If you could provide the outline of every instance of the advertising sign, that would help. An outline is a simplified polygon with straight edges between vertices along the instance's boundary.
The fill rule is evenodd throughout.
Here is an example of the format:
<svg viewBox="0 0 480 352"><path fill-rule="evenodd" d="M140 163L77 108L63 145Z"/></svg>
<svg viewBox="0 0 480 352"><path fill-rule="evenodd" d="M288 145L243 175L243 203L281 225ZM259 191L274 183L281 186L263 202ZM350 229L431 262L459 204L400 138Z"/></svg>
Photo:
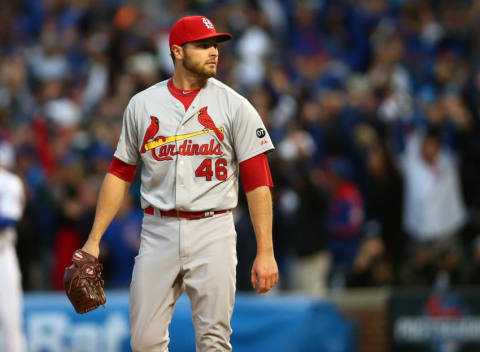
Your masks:
<svg viewBox="0 0 480 352"><path fill-rule="evenodd" d="M393 293L390 304L391 330L392 352L398 352L402 351L419 352L431 351L436 352L480 352L480 293L477 289L456 291L433 292L429 291L402 291Z"/></svg>
<svg viewBox="0 0 480 352"><path fill-rule="evenodd" d="M273 351L280 352L355 352L354 327L332 303L304 297L284 296L266 296L237 294L235 308L232 322L233 332L231 342L237 352ZM30 352L131 352L129 329L129 305L128 292L116 292L108 291L106 309L100 308L86 314L77 315L64 293L26 294L24 301L24 327ZM195 334L192 323L190 304L186 295L182 295L177 303L170 327L170 350L177 352L195 352Z"/></svg>

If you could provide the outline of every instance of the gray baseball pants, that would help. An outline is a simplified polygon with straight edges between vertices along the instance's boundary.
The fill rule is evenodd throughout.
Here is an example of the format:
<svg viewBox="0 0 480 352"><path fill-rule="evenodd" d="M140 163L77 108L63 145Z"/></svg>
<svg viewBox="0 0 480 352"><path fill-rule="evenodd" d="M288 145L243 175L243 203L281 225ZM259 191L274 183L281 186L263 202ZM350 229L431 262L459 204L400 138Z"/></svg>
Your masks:
<svg viewBox="0 0 480 352"><path fill-rule="evenodd" d="M231 331L230 320L233 312L236 280L236 235L232 212L194 220L145 214L142 226L140 250L135 262L130 289L130 321L131 347L134 352L168 352L169 335L168 329L176 302L184 290L190 298L197 352L231 351L230 337Z"/></svg>

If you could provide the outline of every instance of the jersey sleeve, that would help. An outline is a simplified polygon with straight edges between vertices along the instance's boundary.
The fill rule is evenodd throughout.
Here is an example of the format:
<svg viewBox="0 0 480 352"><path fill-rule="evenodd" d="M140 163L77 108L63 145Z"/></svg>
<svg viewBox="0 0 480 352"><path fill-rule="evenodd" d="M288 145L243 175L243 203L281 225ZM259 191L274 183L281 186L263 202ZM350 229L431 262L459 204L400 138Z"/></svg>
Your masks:
<svg viewBox="0 0 480 352"><path fill-rule="evenodd" d="M263 186L273 187L273 182L271 174L267 157L264 153L263 153L244 161L239 164L240 173L243 183L244 190L246 193L258 187Z"/></svg>
<svg viewBox="0 0 480 352"><path fill-rule="evenodd" d="M19 178L12 178L8 183L8 184L0 194L0 217L17 221L22 217L24 207L25 203L25 198L23 185Z"/></svg>
<svg viewBox="0 0 480 352"><path fill-rule="evenodd" d="M233 123L233 136L235 152L239 163L255 156L259 154L264 153L274 148L273 144L262 120L255 108L245 99L243 99L235 115Z"/></svg>
<svg viewBox="0 0 480 352"><path fill-rule="evenodd" d="M114 157L107 171L108 172L114 175L127 182L133 182L137 169L137 165L131 165L124 162L119 159Z"/></svg>
<svg viewBox="0 0 480 352"><path fill-rule="evenodd" d="M122 129L114 156L124 162L131 165L138 165L140 161L140 154L138 148L138 130L137 123L135 115L135 110L136 108L134 99L132 98L129 103L125 109L123 116Z"/></svg>

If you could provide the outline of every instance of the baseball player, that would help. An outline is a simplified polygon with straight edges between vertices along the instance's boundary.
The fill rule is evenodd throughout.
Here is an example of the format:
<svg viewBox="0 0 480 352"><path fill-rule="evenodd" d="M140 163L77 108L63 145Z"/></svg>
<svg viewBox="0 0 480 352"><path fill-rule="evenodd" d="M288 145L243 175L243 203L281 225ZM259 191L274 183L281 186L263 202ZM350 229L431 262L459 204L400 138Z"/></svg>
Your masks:
<svg viewBox="0 0 480 352"><path fill-rule="evenodd" d="M106 175L100 191L94 223L88 239L82 249L98 258L100 239L123 201L138 166L141 162L141 202L144 212L139 253L135 260L130 291L130 322L132 351L168 351L168 328L176 301L184 290L190 298L196 337L197 351L230 351L230 320L233 312L236 276L236 234L231 210L237 205L239 175L241 175L256 236L257 252L251 271L251 280L258 293L268 292L278 282L278 271L272 244L272 203L270 189L273 185L265 153L273 148L270 138L257 112L247 100L214 78L218 61L218 43L231 39L231 33L218 33L210 20L202 16L190 16L179 19L171 28L169 43L175 70L172 78L157 84L135 95L125 109L122 131L112 163Z"/></svg>
<svg viewBox="0 0 480 352"><path fill-rule="evenodd" d="M0 343L3 339L3 346L0 344L0 351L11 352L21 352L26 351L25 339L22 329L22 298L21 275L15 248L16 233L15 228L16 222L22 217L24 206L24 190L22 182L20 178L9 170L13 165L14 157L13 148L4 141L0 145L0 269L0 281L2 284L0 291L0 335Z"/></svg>

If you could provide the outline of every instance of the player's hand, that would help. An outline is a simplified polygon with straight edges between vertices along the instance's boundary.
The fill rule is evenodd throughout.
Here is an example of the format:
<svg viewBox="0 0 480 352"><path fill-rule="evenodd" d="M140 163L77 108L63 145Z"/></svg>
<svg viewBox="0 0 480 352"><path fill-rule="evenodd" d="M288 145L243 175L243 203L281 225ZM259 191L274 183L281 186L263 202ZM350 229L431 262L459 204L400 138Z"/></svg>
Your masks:
<svg viewBox="0 0 480 352"><path fill-rule="evenodd" d="M86 252L92 255L96 258L100 257L99 256L100 251L99 247L99 243L94 241L90 239L88 239L85 243L83 247L81 249Z"/></svg>
<svg viewBox="0 0 480 352"><path fill-rule="evenodd" d="M251 282L254 289L257 289L257 293L262 294L267 292L271 289L277 284L279 276L277 264L275 260L273 252L269 253L258 253L254 261L251 272Z"/></svg>

